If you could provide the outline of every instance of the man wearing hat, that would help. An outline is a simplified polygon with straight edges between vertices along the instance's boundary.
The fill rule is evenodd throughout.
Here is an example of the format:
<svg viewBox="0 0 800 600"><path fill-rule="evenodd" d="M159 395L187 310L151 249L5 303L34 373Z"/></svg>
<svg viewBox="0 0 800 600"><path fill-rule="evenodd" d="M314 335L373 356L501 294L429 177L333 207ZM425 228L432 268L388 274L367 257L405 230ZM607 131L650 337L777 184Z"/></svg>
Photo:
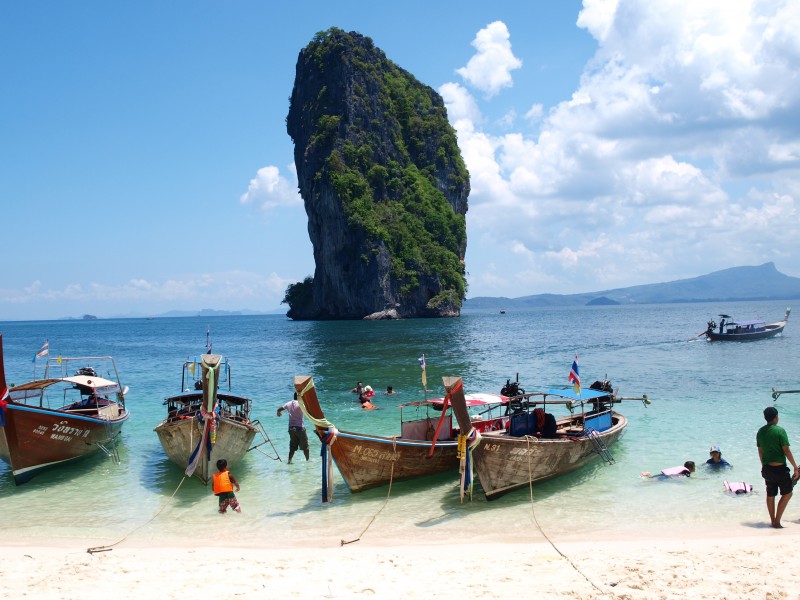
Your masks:
<svg viewBox="0 0 800 600"><path fill-rule="evenodd" d="M779 419L777 409L771 406L764 409L764 417L767 423L758 430L756 440L767 492L766 499L767 506L773 528L783 528L780 522L783 513L792 495L793 485L800 477L800 473L789 446L789 441L786 431L777 424ZM794 470L792 477L786 464L787 458ZM775 498L779 490L781 496L776 509Z"/></svg>

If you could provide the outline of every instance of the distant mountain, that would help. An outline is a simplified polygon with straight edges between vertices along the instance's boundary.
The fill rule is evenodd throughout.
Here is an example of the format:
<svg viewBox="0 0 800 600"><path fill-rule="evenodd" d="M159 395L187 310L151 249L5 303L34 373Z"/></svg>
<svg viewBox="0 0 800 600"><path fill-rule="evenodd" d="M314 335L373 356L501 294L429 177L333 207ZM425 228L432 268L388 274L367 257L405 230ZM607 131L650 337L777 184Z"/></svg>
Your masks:
<svg viewBox="0 0 800 600"><path fill-rule="evenodd" d="M788 300L800 298L800 278L788 276L777 271L773 262L757 266L736 267L689 279L570 295L544 294L527 296L513 299L502 297L479 297L466 299L464 309L496 309L518 307L573 306L592 305L720 302L763 300Z"/></svg>

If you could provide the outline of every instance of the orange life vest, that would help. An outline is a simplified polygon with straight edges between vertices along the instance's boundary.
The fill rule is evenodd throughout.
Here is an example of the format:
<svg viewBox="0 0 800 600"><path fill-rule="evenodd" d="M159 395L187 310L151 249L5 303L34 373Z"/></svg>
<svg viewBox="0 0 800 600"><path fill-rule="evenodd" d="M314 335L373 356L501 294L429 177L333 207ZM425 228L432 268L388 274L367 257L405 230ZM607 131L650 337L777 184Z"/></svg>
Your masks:
<svg viewBox="0 0 800 600"><path fill-rule="evenodd" d="M361 405L363 410L364 409L369 410L377 409L377 407L370 402L366 401Z"/></svg>
<svg viewBox="0 0 800 600"><path fill-rule="evenodd" d="M222 493L233 491L233 486L230 479L229 471L224 471L213 474L213 490L215 495Z"/></svg>

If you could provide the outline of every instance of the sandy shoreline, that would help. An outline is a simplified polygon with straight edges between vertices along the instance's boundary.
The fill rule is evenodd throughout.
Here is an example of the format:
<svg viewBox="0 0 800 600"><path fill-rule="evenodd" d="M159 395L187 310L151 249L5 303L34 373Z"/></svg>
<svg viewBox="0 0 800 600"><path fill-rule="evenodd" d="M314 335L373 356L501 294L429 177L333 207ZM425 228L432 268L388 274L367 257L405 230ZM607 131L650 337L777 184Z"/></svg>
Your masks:
<svg viewBox="0 0 800 600"><path fill-rule="evenodd" d="M800 598L800 575L793 567L800 556L800 524L788 521L784 530L773 530L767 527L737 530L736 535L680 538L644 533L642 538L631 540L554 541L555 547L546 540L524 543L409 544L407 540L375 543L365 539L345 546L248 548L219 546L150 547L121 544L106 552L88 553L83 541L56 547L20 544L0 546L0 574L4 583L2 597L79 598L135 597L184 598L191 596L253 598L356 598L360 597L461 598L505 598L532 595L551 598L719 598Z"/></svg>

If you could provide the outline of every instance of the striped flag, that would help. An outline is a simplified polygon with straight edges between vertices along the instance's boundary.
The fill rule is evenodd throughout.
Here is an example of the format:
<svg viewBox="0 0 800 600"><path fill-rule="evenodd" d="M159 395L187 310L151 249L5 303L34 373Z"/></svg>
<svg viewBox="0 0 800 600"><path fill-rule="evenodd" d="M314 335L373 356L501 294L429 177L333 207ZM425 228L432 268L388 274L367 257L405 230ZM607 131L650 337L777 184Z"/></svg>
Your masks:
<svg viewBox="0 0 800 600"><path fill-rule="evenodd" d="M424 389L427 389L426 368L426 364L424 354L418 359L422 370L422 384Z"/></svg>
<svg viewBox="0 0 800 600"><path fill-rule="evenodd" d="M34 356L32 362L35 362L37 358L43 357L49 354L49 342L50 341L46 340L38 352Z"/></svg>
<svg viewBox="0 0 800 600"><path fill-rule="evenodd" d="M578 356L576 355L574 360L567 380L573 383L574 390L577 395L580 395L581 391L578 362Z"/></svg>

